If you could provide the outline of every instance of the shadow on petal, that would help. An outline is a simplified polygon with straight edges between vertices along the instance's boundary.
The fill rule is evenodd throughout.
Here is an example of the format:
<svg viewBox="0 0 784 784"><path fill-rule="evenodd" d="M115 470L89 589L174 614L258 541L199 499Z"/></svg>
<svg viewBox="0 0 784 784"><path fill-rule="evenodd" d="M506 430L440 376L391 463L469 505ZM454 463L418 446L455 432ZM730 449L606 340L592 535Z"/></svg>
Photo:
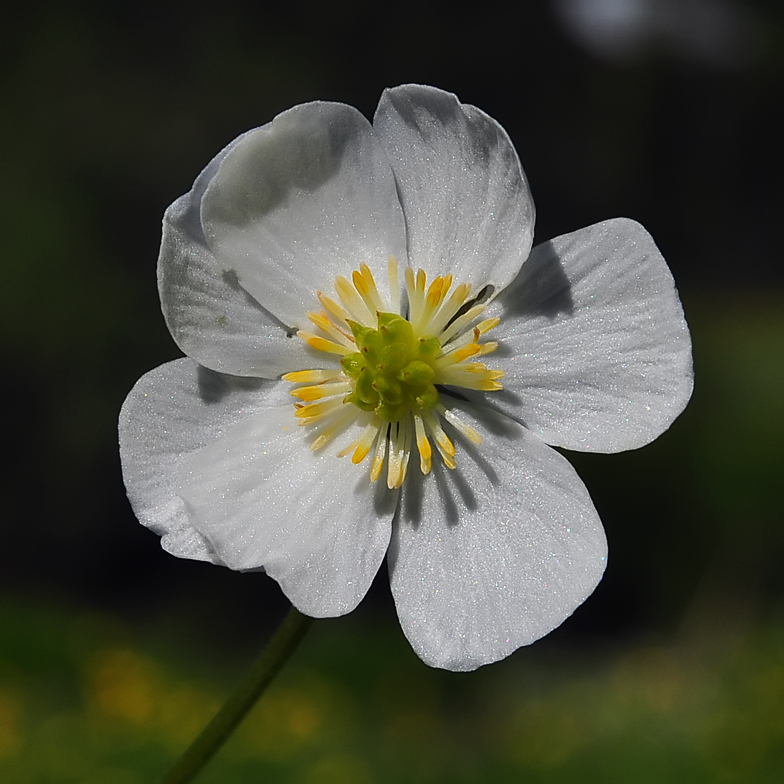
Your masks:
<svg viewBox="0 0 784 784"><path fill-rule="evenodd" d="M235 270L230 269L221 273L222 281L231 289L243 297L247 305L262 314L262 318L271 321L282 329L285 333L287 338L294 338L297 330L285 324L272 313L262 306L242 285Z"/></svg>
<svg viewBox="0 0 784 784"><path fill-rule="evenodd" d="M511 389L507 387L488 393L475 390L462 390L457 388L437 386L437 388L442 395L446 395L458 401L468 402L473 406L505 413L498 404L503 403L506 409L513 405L518 410L522 402L521 396ZM517 422L525 427L529 427L523 419L515 418ZM501 353L501 345L495 353L497 355ZM511 350L506 353L511 354Z"/></svg>
<svg viewBox="0 0 784 784"><path fill-rule="evenodd" d="M239 228L249 225L287 205L302 192L315 193L339 174L347 156L353 152L354 135L352 124L340 115L325 123L303 121L302 107L296 107L274 118L272 123L245 136L221 164L220 172L211 182L202 205L202 220L207 227L206 234L210 234L208 225L218 220Z"/></svg>
<svg viewBox="0 0 784 784"><path fill-rule="evenodd" d="M271 383L277 383L266 379L247 377L233 376L216 372L199 365L197 372L198 395L204 404L218 404L233 392L238 391L251 392Z"/></svg>
<svg viewBox="0 0 784 784"><path fill-rule="evenodd" d="M463 127L468 121L457 98L453 94L429 89L420 91L425 95L421 105L419 101L395 101L395 106L399 117L407 126L418 134L426 144L435 147L442 141L443 128ZM489 132L478 123L473 135L465 134L460 140L472 144L474 156L483 162L486 166L489 159L490 141Z"/></svg>
<svg viewBox="0 0 784 784"><path fill-rule="evenodd" d="M491 394L484 393L481 397L477 395L472 396L471 401L479 406L501 413L510 412L515 412L514 414L506 413L507 416L514 416L514 420L526 428L528 427L528 422L516 413L520 411L523 402L522 397L512 390L506 387Z"/></svg>
<svg viewBox="0 0 784 784"><path fill-rule="evenodd" d="M424 493L424 483L428 478L422 475L421 471L417 470L409 470L403 488L403 497L401 507L398 511L398 515L401 515L408 525L415 529L418 528L422 521L422 509ZM434 459L434 469L438 465Z"/></svg>
<svg viewBox="0 0 784 784"><path fill-rule="evenodd" d="M458 444L457 467L453 470L448 470L440 459L434 459L431 473L424 477L420 471L410 469L405 482L401 507L399 513L402 522L416 530L423 522L422 514L425 482L434 482L436 487L445 521L450 528L460 524L464 512L474 513L481 502L462 469L468 461L472 461L484 475L491 486L499 487L503 480L487 456L488 442L477 446L451 428L454 441ZM489 409L469 404L454 407L470 411L473 419L489 434L496 438L518 441L527 436L526 431L521 431L519 426L508 418Z"/></svg>
<svg viewBox="0 0 784 784"><path fill-rule="evenodd" d="M373 508L375 513L378 518L383 518L392 517L396 509L400 492L397 490L390 490L386 485L385 481L381 478L374 484L372 489L373 497ZM355 487L355 493L367 493L368 475L364 473L362 477Z"/></svg>
<svg viewBox="0 0 784 784"><path fill-rule="evenodd" d="M459 405L455 407L467 412L481 427L484 432L490 433L499 438L515 441L520 440L520 432L516 422L505 415L496 411L489 406L479 405L472 399L467 405ZM464 440L465 447L469 454L480 457L484 449L486 453L487 444L477 446ZM485 396L490 403L496 397L503 395L507 390L502 390ZM513 399L518 397L508 390L509 397Z"/></svg>
<svg viewBox="0 0 784 784"><path fill-rule="evenodd" d="M492 466L483 452L483 445L476 445L470 442L468 442L463 445L466 459L472 460L487 478L490 484L496 486L501 484L500 478L494 467ZM461 474L460 481L465 482ZM460 458L463 459L462 453Z"/></svg>
<svg viewBox="0 0 784 784"><path fill-rule="evenodd" d="M476 499L470 487L459 473L459 467L455 471L450 471L440 461L433 466L434 480L439 493L446 523L450 528L459 524L461 510L464 506L470 509L476 509ZM457 502L458 495L462 503Z"/></svg>
<svg viewBox="0 0 784 784"><path fill-rule="evenodd" d="M278 319L258 302L242 285L236 272L234 269L227 269L221 273L221 279L228 287L239 294L243 295L247 304L277 323L283 329L287 332L287 337L294 337L296 330L293 330Z"/></svg>
<svg viewBox="0 0 784 784"><path fill-rule="evenodd" d="M571 284L552 241L548 241L535 247L515 279L498 297L498 301L504 308L504 318L537 317L544 316L552 320L561 315L574 316L574 303Z"/></svg>

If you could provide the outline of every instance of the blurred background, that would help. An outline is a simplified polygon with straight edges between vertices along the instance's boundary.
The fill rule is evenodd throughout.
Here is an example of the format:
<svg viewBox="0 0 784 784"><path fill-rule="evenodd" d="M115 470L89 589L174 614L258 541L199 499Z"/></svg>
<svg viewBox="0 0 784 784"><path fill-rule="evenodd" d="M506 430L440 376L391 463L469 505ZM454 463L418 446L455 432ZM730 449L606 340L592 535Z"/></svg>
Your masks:
<svg viewBox="0 0 784 784"><path fill-rule="evenodd" d="M595 594L560 629L502 662L465 676L431 670L415 658L397 623L384 572L355 614L316 624L276 684L198 781L340 783L525 781L530 782L779 782L784 774L784 535L781 488L784 434L784 269L781 262L784 6L773 0L561 0L521 5L513 15L490 3L465 10L394 4L381 12L355 0L274 5L235 1L121 5L63 0L18 4L0 32L0 140L4 151L0 187L0 361L3 371L2 547L0 551L0 780L15 783L140 784L156 780L206 722L254 658L288 605L271 579L172 558L135 520L125 498L117 456L116 419L124 397L141 374L179 355L159 313L155 269L163 212L225 143L294 104L315 99L343 101L371 116L383 88L411 81L436 85L481 108L504 125L518 149L537 204L537 242L612 216L633 216L651 231L674 272L694 340L696 387L692 403L667 434L642 451L611 456L570 454L605 522L611 549L610 567Z"/></svg>

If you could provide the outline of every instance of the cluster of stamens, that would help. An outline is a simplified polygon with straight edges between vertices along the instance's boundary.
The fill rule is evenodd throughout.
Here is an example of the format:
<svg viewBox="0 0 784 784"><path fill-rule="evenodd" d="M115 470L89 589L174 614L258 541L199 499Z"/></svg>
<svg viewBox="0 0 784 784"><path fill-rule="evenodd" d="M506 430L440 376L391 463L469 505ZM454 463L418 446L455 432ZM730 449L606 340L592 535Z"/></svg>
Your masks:
<svg viewBox="0 0 784 784"><path fill-rule="evenodd" d="M413 441L417 444L422 474L429 474L432 464L431 437L447 468L455 468L455 447L441 426L442 418L476 445L482 441L478 433L442 404L439 387L450 386L487 391L500 390L503 371L490 369L476 359L497 349L497 342L479 342L479 338L499 323L498 317L474 323L486 306L470 300L470 285L461 282L452 291L452 275L435 277L428 288L425 273L406 267L405 279L408 307L400 312L397 260L391 256L388 263L390 301L384 300L366 263L353 273L351 281L339 275L334 288L342 305L318 291L322 311L306 314L317 331L300 330L297 335L315 349L340 357L339 365L333 369L306 370L285 374L282 379L300 385L290 393L297 398L296 415L302 425L312 427L311 450L319 450L357 421L364 427L358 437L338 453L339 458L350 454L357 465L373 451L370 479L375 483L387 462L387 486L393 489L403 484Z"/></svg>

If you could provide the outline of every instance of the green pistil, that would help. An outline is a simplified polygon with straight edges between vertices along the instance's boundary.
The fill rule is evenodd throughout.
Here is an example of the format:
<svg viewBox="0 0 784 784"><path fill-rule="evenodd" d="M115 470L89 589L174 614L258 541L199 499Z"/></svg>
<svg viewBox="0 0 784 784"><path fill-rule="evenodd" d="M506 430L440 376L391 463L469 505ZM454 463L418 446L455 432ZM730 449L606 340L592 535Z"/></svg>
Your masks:
<svg viewBox="0 0 784 784"><path fill-rule="evenodd" d="M433 363L440 350L439 339L432 337L415 337L411 323L397 314L378 313L378 330L365 327L353 321L349 322L359 351L344 356L340 361L344 373L356 383L346 400L363 410L375 412L382 420L396 423L409 413L432 409L439 403L439 394L433 383L435 375Z"/></svg>

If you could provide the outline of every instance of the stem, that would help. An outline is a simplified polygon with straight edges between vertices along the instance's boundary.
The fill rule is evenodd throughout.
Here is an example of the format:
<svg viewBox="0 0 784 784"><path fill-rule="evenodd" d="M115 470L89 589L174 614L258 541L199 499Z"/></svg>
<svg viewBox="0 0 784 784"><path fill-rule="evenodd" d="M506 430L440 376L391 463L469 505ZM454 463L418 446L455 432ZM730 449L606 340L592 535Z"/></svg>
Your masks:
<svg viewBox="0 0 784 784"><path fill-rule="evenodd" d="M312 624L314 619L304 615L292 607L244 680L238 686L212 720L187 749L161 784L185 784L192 780L229 737L253 706L269 684L291 655Z"/></svg>

